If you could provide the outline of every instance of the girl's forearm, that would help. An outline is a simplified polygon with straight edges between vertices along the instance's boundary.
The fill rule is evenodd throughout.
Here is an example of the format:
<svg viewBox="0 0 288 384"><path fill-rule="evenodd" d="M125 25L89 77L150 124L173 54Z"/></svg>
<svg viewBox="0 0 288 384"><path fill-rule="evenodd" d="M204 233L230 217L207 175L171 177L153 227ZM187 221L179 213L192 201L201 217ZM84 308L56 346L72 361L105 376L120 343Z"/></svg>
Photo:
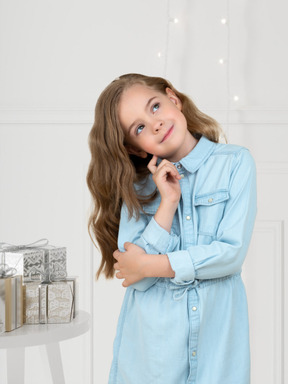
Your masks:
<svg viewBox="0 0 288 384"><path fill-rule="evenodd" d="M172 269L167 254L146 254L145 259L147 263L145 266L145 273L146 277L175 277L175 273ZM170 232L172 225L173 219L178 205L178 201L172 202L162 200L156 213L154 217L155 221L163 228L168 232Z"/></svg>
<svg viewBox="0 0 288 384"><path fill-rule="evenodd" d="M168 232L170 232L172 226L173 218L175 214L178 205L178 201L174 202L170 202L162 200L156 213L154 217L155 221L163 228Z"/></svg>
<svg viewBox="0 0 288 384"><path fill-rule="evenodd" d="M171 278L175 277L175 273L172 269L169 260L168 256L165 254L146 254L145 257L145 277L171 277Z"/></svg>

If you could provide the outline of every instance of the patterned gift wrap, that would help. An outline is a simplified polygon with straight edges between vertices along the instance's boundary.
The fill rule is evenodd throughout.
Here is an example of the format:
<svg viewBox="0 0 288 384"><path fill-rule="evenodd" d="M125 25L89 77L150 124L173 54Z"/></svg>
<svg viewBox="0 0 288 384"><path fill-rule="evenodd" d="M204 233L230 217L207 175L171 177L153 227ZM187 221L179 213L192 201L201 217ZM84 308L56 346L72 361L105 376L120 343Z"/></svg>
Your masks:
<svg viewBox="0 0 288 384"><path fill-rule="evenodd" d="M17 274L23 274L24 282L29 281L34 281L36 280L41 281L41 276L45 276L45 251L38 249L31 249L19 249L15 251L11 251L5 252L5 260L6 264L13 268L17 269Z"/></svg>
<svg viewBox="0 0 288 384"><path fill-rule="evenodd" d="M0 278L0 328L2 328L2 331L11 331L23 325L23 296L22 275L17 275L12 277Z"/></svg>
<svg viewBox="0 0 288 384"><path fill-rule="evenodd" d="M63 280L67 275L66 256L67 250L66 252L66 247L56 247L47 245L49 246L39 248L45 252L45 267L46 265L45 271L46 275L42 281L48 282L52 281Z"/></svg>
<svg viewBox="0 0 288 384"><path fill-rule="evenodd" d="M33 282L29 282L24 285L24 323L28 324L49 323L69 323L75 316L75 297L77 293L76 284L76 278L68 278L64 280L47 284L45 283L40 284Z"/></svg>
<svg viewBox="0 0 288 384"><path fill-rule="evenodd" d="M48 282L62 279L67 276L66 267L66 247L62 247L46 246L48 247L22 249L5 253L5 263L17 270L17 274L23 274L24 278L24 283L34 281Z"/></svg>

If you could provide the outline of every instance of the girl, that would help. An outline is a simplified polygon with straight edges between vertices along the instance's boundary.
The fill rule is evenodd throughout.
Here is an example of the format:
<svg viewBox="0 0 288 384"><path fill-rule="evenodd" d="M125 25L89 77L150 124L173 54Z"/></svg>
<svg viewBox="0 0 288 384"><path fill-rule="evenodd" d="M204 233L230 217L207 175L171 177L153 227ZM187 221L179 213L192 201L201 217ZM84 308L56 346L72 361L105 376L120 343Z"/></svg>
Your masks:
<svg viewBox="0 0 288 384"><path fill-rule="evenodd" d="M167 81L161 78L128 73L113 81L101 94L96 105L95 122L89 136L91 159L87 180L94 202L94 210L88 222L102 253L102 260L97 276L102 272L110 279L116 270L116 278L123 279L123 286L127 288L119 319L114 346L114 355L108 384L249 384L249 341L246 293L241 278L241 267L248 249L256 213L255 164L248 150L239 146L219 143L220 128L215 120L200 112L187 96L179 92Z"/></svg>

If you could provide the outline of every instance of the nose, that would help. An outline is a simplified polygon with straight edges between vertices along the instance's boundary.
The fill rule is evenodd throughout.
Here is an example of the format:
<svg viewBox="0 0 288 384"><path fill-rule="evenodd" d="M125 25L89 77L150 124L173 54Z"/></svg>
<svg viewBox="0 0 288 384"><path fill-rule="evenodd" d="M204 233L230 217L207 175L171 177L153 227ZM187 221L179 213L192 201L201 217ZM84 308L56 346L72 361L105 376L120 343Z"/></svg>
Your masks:
<svg viewBox="0 0 288 384"><path fill-rule="evenodd" d="M153 132L156 134L162 129L163 125L163 121L161 120L156 120L153 125Z"/></svg>

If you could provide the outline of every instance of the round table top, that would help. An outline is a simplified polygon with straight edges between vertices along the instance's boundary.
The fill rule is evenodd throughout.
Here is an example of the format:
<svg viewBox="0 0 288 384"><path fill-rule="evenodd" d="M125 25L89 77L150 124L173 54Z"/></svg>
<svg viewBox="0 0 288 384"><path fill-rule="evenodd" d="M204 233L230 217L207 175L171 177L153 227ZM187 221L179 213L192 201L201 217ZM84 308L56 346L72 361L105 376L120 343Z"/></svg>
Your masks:
<svg viewBox="0 0 288 384"><path fill-rule="evenodd" d="M56 324L34 324L24 325L10 332L6 332L0 335L0 349L17 348L33 346L58 342L76 337L87 332L90 327L90 314L81 310L77 312L75 318L70 323Z"/></svg>

